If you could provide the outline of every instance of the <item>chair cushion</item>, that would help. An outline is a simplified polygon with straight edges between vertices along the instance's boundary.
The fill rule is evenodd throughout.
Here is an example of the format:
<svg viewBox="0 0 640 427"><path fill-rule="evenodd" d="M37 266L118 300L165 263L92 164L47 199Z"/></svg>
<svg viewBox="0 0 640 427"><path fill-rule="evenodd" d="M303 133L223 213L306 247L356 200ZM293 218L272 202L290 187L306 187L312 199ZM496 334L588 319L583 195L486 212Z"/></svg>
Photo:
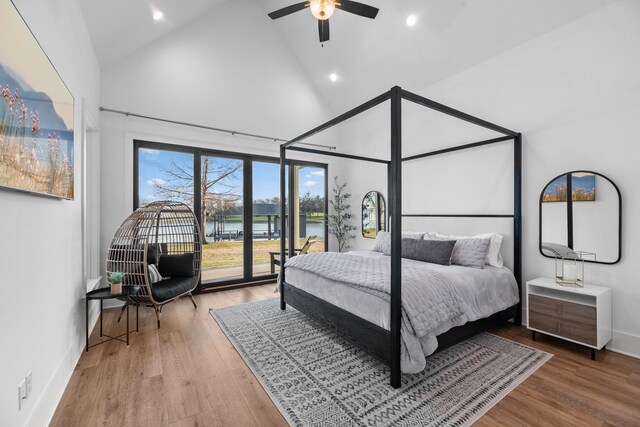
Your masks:
<svg viewBox="0 0 640 427"><path fill-rule="evenodd" d="M194 265L194 253L185 253L183 254L170 255L164 254L160 255L160 260L158 268L160 273L163 277L190 277L195 276Z"/></svg>
<svg viewBox="0 0 640 427"><path fill-rule="evenodd" d="M158 264L160 252L158 246L154 245L148 245L147 248L147 263L149 264L153 264L157 265Z"/></svg>
<svg viewBox="0 0 640 427"><path fill-rule="evenodd" d="M159 302L163 302L176 297L187 293L193 290L197 285L198 281L198 277L170 277L172 278L165 279L152 285L152 295L154 299Z"/></svg>

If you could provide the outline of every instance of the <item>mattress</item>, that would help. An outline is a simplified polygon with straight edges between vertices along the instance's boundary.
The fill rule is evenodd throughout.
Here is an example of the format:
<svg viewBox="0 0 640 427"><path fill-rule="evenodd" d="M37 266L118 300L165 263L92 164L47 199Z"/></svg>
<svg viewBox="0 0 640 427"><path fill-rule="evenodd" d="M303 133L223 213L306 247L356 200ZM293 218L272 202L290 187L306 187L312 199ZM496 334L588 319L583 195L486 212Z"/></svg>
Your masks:
<svg viewBox="0 0 640 427"><path fill-rule="evenodd" d="M403 259L403 267L414 262L418 268L429 268L446 275L453 284L464 304L464 316L459 316L440 326L426 335L419 338L411 334L404 326L402 331L403 343L402 368L403 372L420 372L426 363L424 357L433 353L438 348L437 336L456 326L486 317L512 306L519 301L517 282L511 271L507 267L498 268L486 265L484 269L480 269L458 266L445 266ZM328 302L370 322L388 330L390 329L390 304L387 300L344 283L326 278L319 274L293 267L286 267L286 282L293 286ZM344 256L385 257L382 253L370 251L351 251Z"/></svg>

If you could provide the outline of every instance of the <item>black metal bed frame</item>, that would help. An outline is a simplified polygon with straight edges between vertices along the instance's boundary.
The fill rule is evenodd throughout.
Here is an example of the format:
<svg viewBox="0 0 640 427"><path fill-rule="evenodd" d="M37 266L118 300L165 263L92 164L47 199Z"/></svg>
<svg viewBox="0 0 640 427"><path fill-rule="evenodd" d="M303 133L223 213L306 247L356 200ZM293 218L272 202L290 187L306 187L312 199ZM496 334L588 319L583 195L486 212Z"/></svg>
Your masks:
<svg viewBox="0 0 640 427"><path fill-rule="evenodd" d="M418 217L513 218L514 242L513 272L517 282L521 300L521 285L522 196L521 192L522 178L522 137L519 133L486 121L394 86L388 91L329 121L285 143L280 145L280 165L281 201L286 199L285 177L286 151L291 150L355 160L388 164L388 214L391 218ZM514 176L513 213L509 215L499 214L402 214L402 162L512 140L514 144ZM349 312L288 284L283 264L281 275L280 305L282 310L289 304L333 329L390 366L390 383L393 388L401 387L400 353L401 349L401 307L402 293L401 270L401 249L402 221L394 220L391 224L390 330L384 329ZM403 99L419 105L497 132L505 136L402 158L402 103ZM304 140L347 120L388 100L391 105L391 152L390 161L335 152L331 152L294 146ZM513 318L517 325L522 324L521 301L515 305L494 315L454 328L438 336L440 350L503 321ZM281 203L281 230L285 230L286 206ZM289 230L289 247L292 254L294 246L293 226ZM285 239L281 239L280 253L286 253Z"/></svg>

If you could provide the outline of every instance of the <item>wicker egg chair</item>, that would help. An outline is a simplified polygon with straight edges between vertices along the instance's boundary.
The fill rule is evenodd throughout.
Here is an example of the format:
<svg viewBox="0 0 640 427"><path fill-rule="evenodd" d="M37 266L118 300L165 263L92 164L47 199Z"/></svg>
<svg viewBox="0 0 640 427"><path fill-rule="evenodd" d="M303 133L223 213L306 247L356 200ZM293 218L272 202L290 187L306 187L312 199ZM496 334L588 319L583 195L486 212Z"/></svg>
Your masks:
<svg viewBox="0 0 640 427"><path fill-rule="evenodd" d="M197 306L192 295L193 290L199 285L201 270L201 238L199 222L190 207L183 203L172 201L157 201L137 209L122 224L115 234L108 251L106 266L107 278L114 272L126 273L123 282L125 286L141 286L137 295L129 297L132 304L143 304L155 308L157 327L160 328L160 314L164 305L184 296L190 297L195 309ZM164 278L153 284L149 273L151 263L155 265Z"/></svg>

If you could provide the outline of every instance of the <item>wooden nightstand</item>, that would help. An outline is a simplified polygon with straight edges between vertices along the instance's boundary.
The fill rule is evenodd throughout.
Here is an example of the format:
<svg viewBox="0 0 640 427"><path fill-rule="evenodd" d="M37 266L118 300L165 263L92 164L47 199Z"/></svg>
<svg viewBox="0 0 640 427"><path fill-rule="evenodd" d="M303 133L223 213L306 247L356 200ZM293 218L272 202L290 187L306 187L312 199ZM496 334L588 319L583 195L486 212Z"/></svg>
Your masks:
<svg viewBox="0 0 640 427"><path fill-rule="evenodd" d="M584 288L559 286L553 278L539 278L527 282L526 292L527 306L527 326L532 332L532 339L535 340L535 333L539 332L590 347L592 360L595 360L595 350L603 349L612 338L611 301L611 292L609 288L585 284Z"/></svg>

